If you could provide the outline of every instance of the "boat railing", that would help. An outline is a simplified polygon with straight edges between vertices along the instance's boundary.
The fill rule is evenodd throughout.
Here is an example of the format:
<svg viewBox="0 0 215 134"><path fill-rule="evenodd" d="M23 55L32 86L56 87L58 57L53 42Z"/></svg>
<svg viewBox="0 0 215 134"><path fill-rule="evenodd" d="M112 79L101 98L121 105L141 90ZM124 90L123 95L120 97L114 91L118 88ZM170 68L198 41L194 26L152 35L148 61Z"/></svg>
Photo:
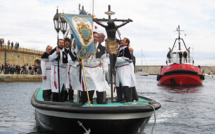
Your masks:
<svg viewBox="0 0 215 134"><path fill-rule="evenodd" d="M194 62L194 61L192 57L188 58L184 58L184 57L181 58L181 62L180 63L180 58L172 57L174 58L168 58L166 59L166 63L167 65L176 64L192 64L193 66Z"/></svg>

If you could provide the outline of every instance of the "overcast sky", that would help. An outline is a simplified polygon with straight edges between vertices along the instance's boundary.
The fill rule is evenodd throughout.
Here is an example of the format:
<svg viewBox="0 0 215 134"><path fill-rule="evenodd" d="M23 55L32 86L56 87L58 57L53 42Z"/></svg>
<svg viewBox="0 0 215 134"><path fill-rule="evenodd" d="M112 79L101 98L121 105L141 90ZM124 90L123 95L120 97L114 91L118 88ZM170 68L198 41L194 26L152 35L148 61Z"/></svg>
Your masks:
<svg viewBox="0 0 215 134"><path fill-rule="evenodd" d="M120 28L121 38L127 37L131 40L131 45L134 49L134 54L137 59L137 65L164 65L169 47L172 47L176 37L178 36L176 30L177 26L180 25L182 31L181 36L185 41L187 47L191 47L192 55L195 61L195 65L215 65L215 0L94 0L94 13L97 18L107 18L107 15L103 14L108 10L108 5L111 5L111 10L117 13L111 17L113 18L122 19L126 19L130 18L134 21ZM46 45L56 46L56 38L57 38L53 23L53 16L55 15L57 6L59 6L59 12L69 13L71 14L78 13L78 4L84 5L85 10L91 13L93 12L92 0L0 0L0 38L20 43L20 47L23 47L40 50L45 50ZM105 30L97 25L99 27L96 31L105 33ZM141 50L142 52L142 61L141 58ZM63 37L61 33L59 37Z"/></svg>

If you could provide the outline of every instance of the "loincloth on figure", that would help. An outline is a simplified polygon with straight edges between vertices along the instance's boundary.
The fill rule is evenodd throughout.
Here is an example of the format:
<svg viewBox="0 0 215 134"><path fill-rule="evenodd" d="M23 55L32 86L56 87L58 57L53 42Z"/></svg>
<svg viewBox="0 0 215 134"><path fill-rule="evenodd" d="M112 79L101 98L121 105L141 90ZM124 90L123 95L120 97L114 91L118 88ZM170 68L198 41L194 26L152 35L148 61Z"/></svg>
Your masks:
<svg viewBox="0 0 215 134"><path fill-rule="evenodd" d="M108 38L105 40L106 42L105 46L108 51L109 54L117 54L117 44L116 40L112 40Z"/></svg>

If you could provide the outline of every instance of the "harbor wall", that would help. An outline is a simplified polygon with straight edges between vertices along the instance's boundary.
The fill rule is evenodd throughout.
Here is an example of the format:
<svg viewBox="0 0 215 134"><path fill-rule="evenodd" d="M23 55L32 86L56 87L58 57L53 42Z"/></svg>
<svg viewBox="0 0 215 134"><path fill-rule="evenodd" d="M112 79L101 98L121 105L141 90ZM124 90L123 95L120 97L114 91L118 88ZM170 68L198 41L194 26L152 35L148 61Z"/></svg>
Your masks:
<svg viewBox="0 0 215 134"><path fill-rule="evenodd" d="M41 56L43 53L42 51L34 50L30 49L22 48L17 49L9 47L9 49L5 46L7 45L3 45L3 47L0 47L0 65L8 63L8 64L13 65L19 65L21 66L25 64L32 65L39 65L40 63Z"/></svg>
<svg viewBox="0 0 215 134"><path fill-rule="evenodd" d="M39 74L35 75L31 75L15 74L3 74L3 71L0 75L0 82L41 82L42 80L42 75ZM150 75L155 75L159 74L160 69L162 65L149 65L147 66L136 66L135 69L136 70L142 69L144 73L145 72L148 73ZM201 69L204 70L204 74L215 74L215 66L201 66Z"/></svg>

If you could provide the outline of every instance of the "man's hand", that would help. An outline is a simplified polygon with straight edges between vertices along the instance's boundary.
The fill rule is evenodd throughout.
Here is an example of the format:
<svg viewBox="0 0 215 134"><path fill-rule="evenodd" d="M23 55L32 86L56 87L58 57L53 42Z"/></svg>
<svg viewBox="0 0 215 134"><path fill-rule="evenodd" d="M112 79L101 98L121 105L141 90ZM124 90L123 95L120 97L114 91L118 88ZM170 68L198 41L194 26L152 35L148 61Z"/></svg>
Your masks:
<svg viewBox="0 0 215 134"><path fill-rule="evenodd" d="M127 21L128 22L132 22L134 21L129 18Z"/></svg>
<svg viewBox="0 0 215 134"><path fill-rule="evenodd" d="M47 78L47 76L43 76L43 79L46 80Z"/></svg>
<svg viewBox="0 0 215 134"><path fill-rule="evenodd" d="M82 65L82 61L79 61L79 65Z"/></svg>
<svg viewBox="0 0 215 134"><path fill-rule="evenodd" d="M60 49L57 48L56 51L56 53L60 53Z"/></svg>

